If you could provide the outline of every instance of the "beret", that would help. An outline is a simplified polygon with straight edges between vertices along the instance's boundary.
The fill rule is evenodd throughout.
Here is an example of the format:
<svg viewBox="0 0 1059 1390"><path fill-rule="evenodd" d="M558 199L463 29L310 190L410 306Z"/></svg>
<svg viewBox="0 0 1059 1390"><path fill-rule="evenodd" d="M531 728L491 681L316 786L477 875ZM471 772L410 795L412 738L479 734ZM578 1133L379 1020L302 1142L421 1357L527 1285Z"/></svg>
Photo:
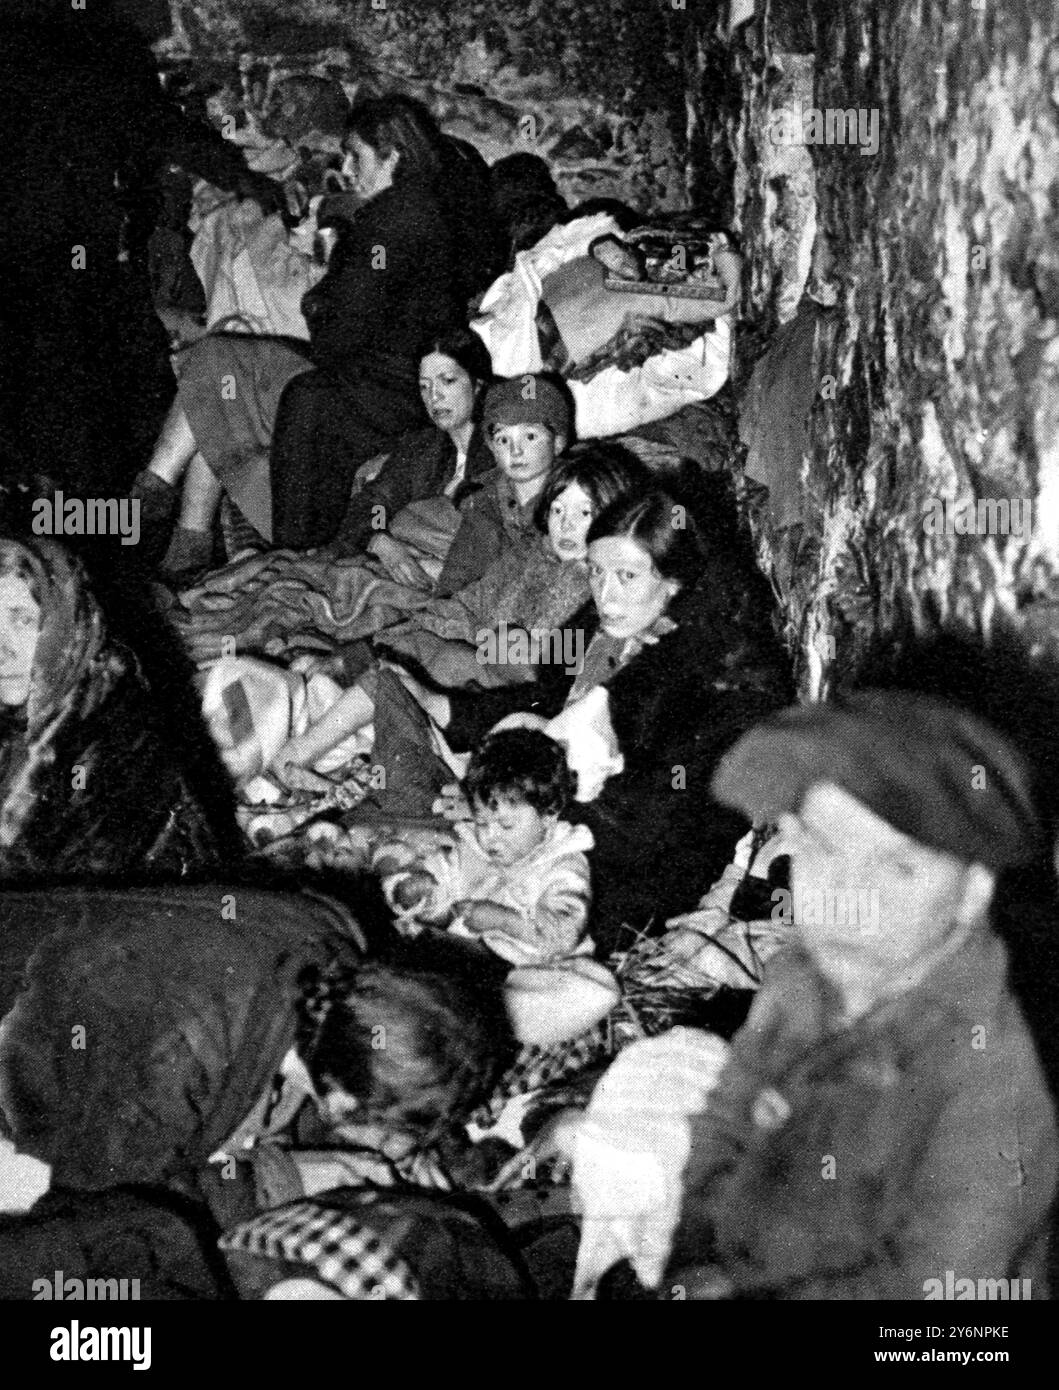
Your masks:
<svg viewBox="0 0 1059 1390"><path fill-rule="evenodd" d="M498 425L527 424L544 424L569 441L572 433L571 409L561 389L546 378L527 373L517 377L496 383L487 390L483 407L483 425L488 432Z"/></svg>
<svg viewBox="0 0 1059 1390"><path fill-rule="evenodd" d="M922 844L995 869L1030 861L1041 848L1042 828L1032 795L1030 770L1019 751L993 727L962 708L929 697L898 691L864 691L834 703L818 703L788 709L750 729L720 762L711 787L716 799L757 819L774 820L781 812L797 810L811 786L827 781L842 788L899 831Z"/></svg>

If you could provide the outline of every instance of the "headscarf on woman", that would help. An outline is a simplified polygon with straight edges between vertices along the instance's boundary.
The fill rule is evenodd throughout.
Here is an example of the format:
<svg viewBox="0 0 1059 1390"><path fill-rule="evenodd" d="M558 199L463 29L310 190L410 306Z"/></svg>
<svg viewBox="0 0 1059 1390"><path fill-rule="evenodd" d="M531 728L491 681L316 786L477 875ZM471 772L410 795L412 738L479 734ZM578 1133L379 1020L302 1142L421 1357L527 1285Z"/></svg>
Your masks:
<svg viewBox="0 0 1059 1390"><path fill-rule="evenodd" d="M18 540L0 537L0 571L24 580L40 610L40 632L34 656L28 697L22 706L6 706L0 726L0 880L88 877L144 871L183 874L215 864L223 837L192 793L186 769L169 745L182 743L166 726L135 655L109 635L106 620L80 563L56 542L35 537Z"/></svg>

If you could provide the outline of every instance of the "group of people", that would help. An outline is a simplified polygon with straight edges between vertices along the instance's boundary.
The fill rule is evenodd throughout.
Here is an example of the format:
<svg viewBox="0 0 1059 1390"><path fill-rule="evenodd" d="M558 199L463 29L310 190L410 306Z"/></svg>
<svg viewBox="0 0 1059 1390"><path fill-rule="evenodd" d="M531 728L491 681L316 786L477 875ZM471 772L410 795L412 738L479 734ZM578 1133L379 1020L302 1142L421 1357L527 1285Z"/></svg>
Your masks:
<svg viewBox="0 0 1059 1390"><path fill-rule="evenodd" d="M0 1291L23 1298L44 1265L95 1278L114 1268L104 1230L122 1229L122 1271L160 1297L532 1297L554 1277L496 1218L513 1174L547 1162L575 1192L564 1294L580 1298L923 1298L952 1280L1021 1281L1046 1294L1049 1215L1059 1162L1051 1094L989 920L999 874L1040 858L1046 834L1030 771L1013 741L968 710L920 695L877 691L798 710L768 591L720 497L690 468L659 476L618 442L576 438L575 406L562 379L542 370L499 379L467 310L500 266L495 237L470 232L482 170L413 100L381 96L353 106L344 138L349 177L361 203L304 306L311 342L209 333L183 355L175 402L134 489L151 564L174 576L210 568L214 519L222 494L256 533L262 552L223 581L265 604L296 566L328 601L334 627L307 658L288 623L282 719L254 706L254 673L276 662L261 640L204 660L218 702L200 718L189 667L145 657L85 566L61 543L3 523L0 562L0 1172L30 1160L39 1198L26 1214L0 1217ZM719 941L712 890L751 828L790 862L782 940L736 1032L665 1026L594 1060L581 1101L550 1110L534 1133L494 1124L497 1101L532 1089L524 1078L546 1056L558 1076L622 1005L622 954L646 938L660 968L691 970ZM373 773L364 799L327 817L366 828L370 852L357 876L264 882L236 828L235 798L264 778L281 797L340 783L355 764ZM561 216L534 166L505 170L510 252ZM638 254L609 232L593 251L618 277L643 274ZM715 271L717 313L730 313L738 293L733 253ZM365 1235L387 1254L372 1282L356 1259ZM292 693L326 677L330 694L315 704Z"/></svg>

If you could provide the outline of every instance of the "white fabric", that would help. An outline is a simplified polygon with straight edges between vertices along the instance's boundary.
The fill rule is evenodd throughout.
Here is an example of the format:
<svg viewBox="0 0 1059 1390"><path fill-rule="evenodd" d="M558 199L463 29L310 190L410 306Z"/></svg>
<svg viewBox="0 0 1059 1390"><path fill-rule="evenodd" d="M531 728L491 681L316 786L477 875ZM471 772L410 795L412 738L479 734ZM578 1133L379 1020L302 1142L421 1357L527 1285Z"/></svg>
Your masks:
<svg viewBox="0 0 1059 1390"><path fill-rule="evenodd" d="M280 335L308 341L309 330L301 310L301 297L321 279L325 269L312 259L318 198L314 199L309 216L289 235L279 215L264 216L256 202L227 196L201 215L189 254L206 292L206 327L212 330L233 321L253 335Z"/></svg>
<svg viewBox="0 0 1059 1390"><path fill-rule="evenodd" d="M651 357L640 367L627 371L610 366L587 382L569 382L576 406L576 427L579 437L590 438L624 433L635 428L669 416L685 406L712 397L726 381L730 370L731 328L726 320L718 319L711 330L685 348L668 350Z"/></svg>
<svg viewBox="0 0 1059 1390"><path fill-rule="evenodd" d="M640 1282L649 1290L659 1287L681 1208L682 1176L690 1151L690 1117L700 1112L725 1067L731 1049L721 1039L699 1030L677 1027L660 1036L633 1043L618 1056L595 1089L574 1141L572 1184L583 1218L572 1300L593 1300L600 1279L618 1260L628 1258Z"/></svg>
<svg viewBox="0 0 1059 1390"><path fill-rule="evenodd" d="M585 803L595 801L609 777L619 774L624 770L624 759L619 749L609 714L609 694L605 686L595 686L580 699L568 706L545 726L545 732L566 748L568 766L577 778L576 800Z"/></svg>
<svg viewBox="0 0 1059 1390"><path fill-rule="evenodd" d="M590 438L618 434L673 414L683 406L712 397L729 376L731 361L731 327L727 319L716 319L713 328L684 349L664 351L634 370L605 369L588 382L569 382L576 408L575 424L579 438ZM482 300L479 315L471 324L489 349L495 373L506 378L542 369L536 319L544 278L572 260L585 255L596 237L621 233L610 215L599 214L553 228L536 246L516 256L514 268L495 281Z"/></svg>
<svg viewBox="0 0 1059 1390"><path fill-rule="evenodd" d="M304 672L313 658L297 659L289 670L251 657L221 657L207 671L202 700L203 713L223 760L235 779L248 787L266 769L286 739L303 734L341 697L343 690L333 679L321 673ZM369 725L321 756L313 766L317 772L328 773L346 764L357 754L370 751L373 741L373 727ZM248 737L236 738L224 697L232 685L241 687L250 711L253 728Z"/></svg>
<svg viewBox="0 0 1059 1390"><path fill-rule="evenodd" d="M499 376L512 377L521 373L540 371L542 364L537 333L536 315L541 296L541 283L544 277L570 261L586 254L589 246L597 237L621 233L610 214L598 214L552 228L535 246L516 255L513 269L498 278L483 297L478 317L471 324L489 349L494 371Z"/></svg>

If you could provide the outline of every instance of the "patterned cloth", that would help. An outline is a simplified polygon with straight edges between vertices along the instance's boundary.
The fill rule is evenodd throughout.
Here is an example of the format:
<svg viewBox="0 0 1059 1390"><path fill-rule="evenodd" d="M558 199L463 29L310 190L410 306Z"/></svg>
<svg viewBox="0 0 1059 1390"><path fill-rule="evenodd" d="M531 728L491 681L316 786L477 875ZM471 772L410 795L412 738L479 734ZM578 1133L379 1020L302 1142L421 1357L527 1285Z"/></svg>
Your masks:
<svg viewBox="0 0 1059 1390"><path fill-rule="evenodd" d="M218 1243L222 1250L239 1251L314 1267L322 1280L333 1285L350 1300L417 1301L420 1297L419 1286L408 1265L374 1231L359 1222L352 1216L303 1200L258 1216L222 1235Z"/></svg>

